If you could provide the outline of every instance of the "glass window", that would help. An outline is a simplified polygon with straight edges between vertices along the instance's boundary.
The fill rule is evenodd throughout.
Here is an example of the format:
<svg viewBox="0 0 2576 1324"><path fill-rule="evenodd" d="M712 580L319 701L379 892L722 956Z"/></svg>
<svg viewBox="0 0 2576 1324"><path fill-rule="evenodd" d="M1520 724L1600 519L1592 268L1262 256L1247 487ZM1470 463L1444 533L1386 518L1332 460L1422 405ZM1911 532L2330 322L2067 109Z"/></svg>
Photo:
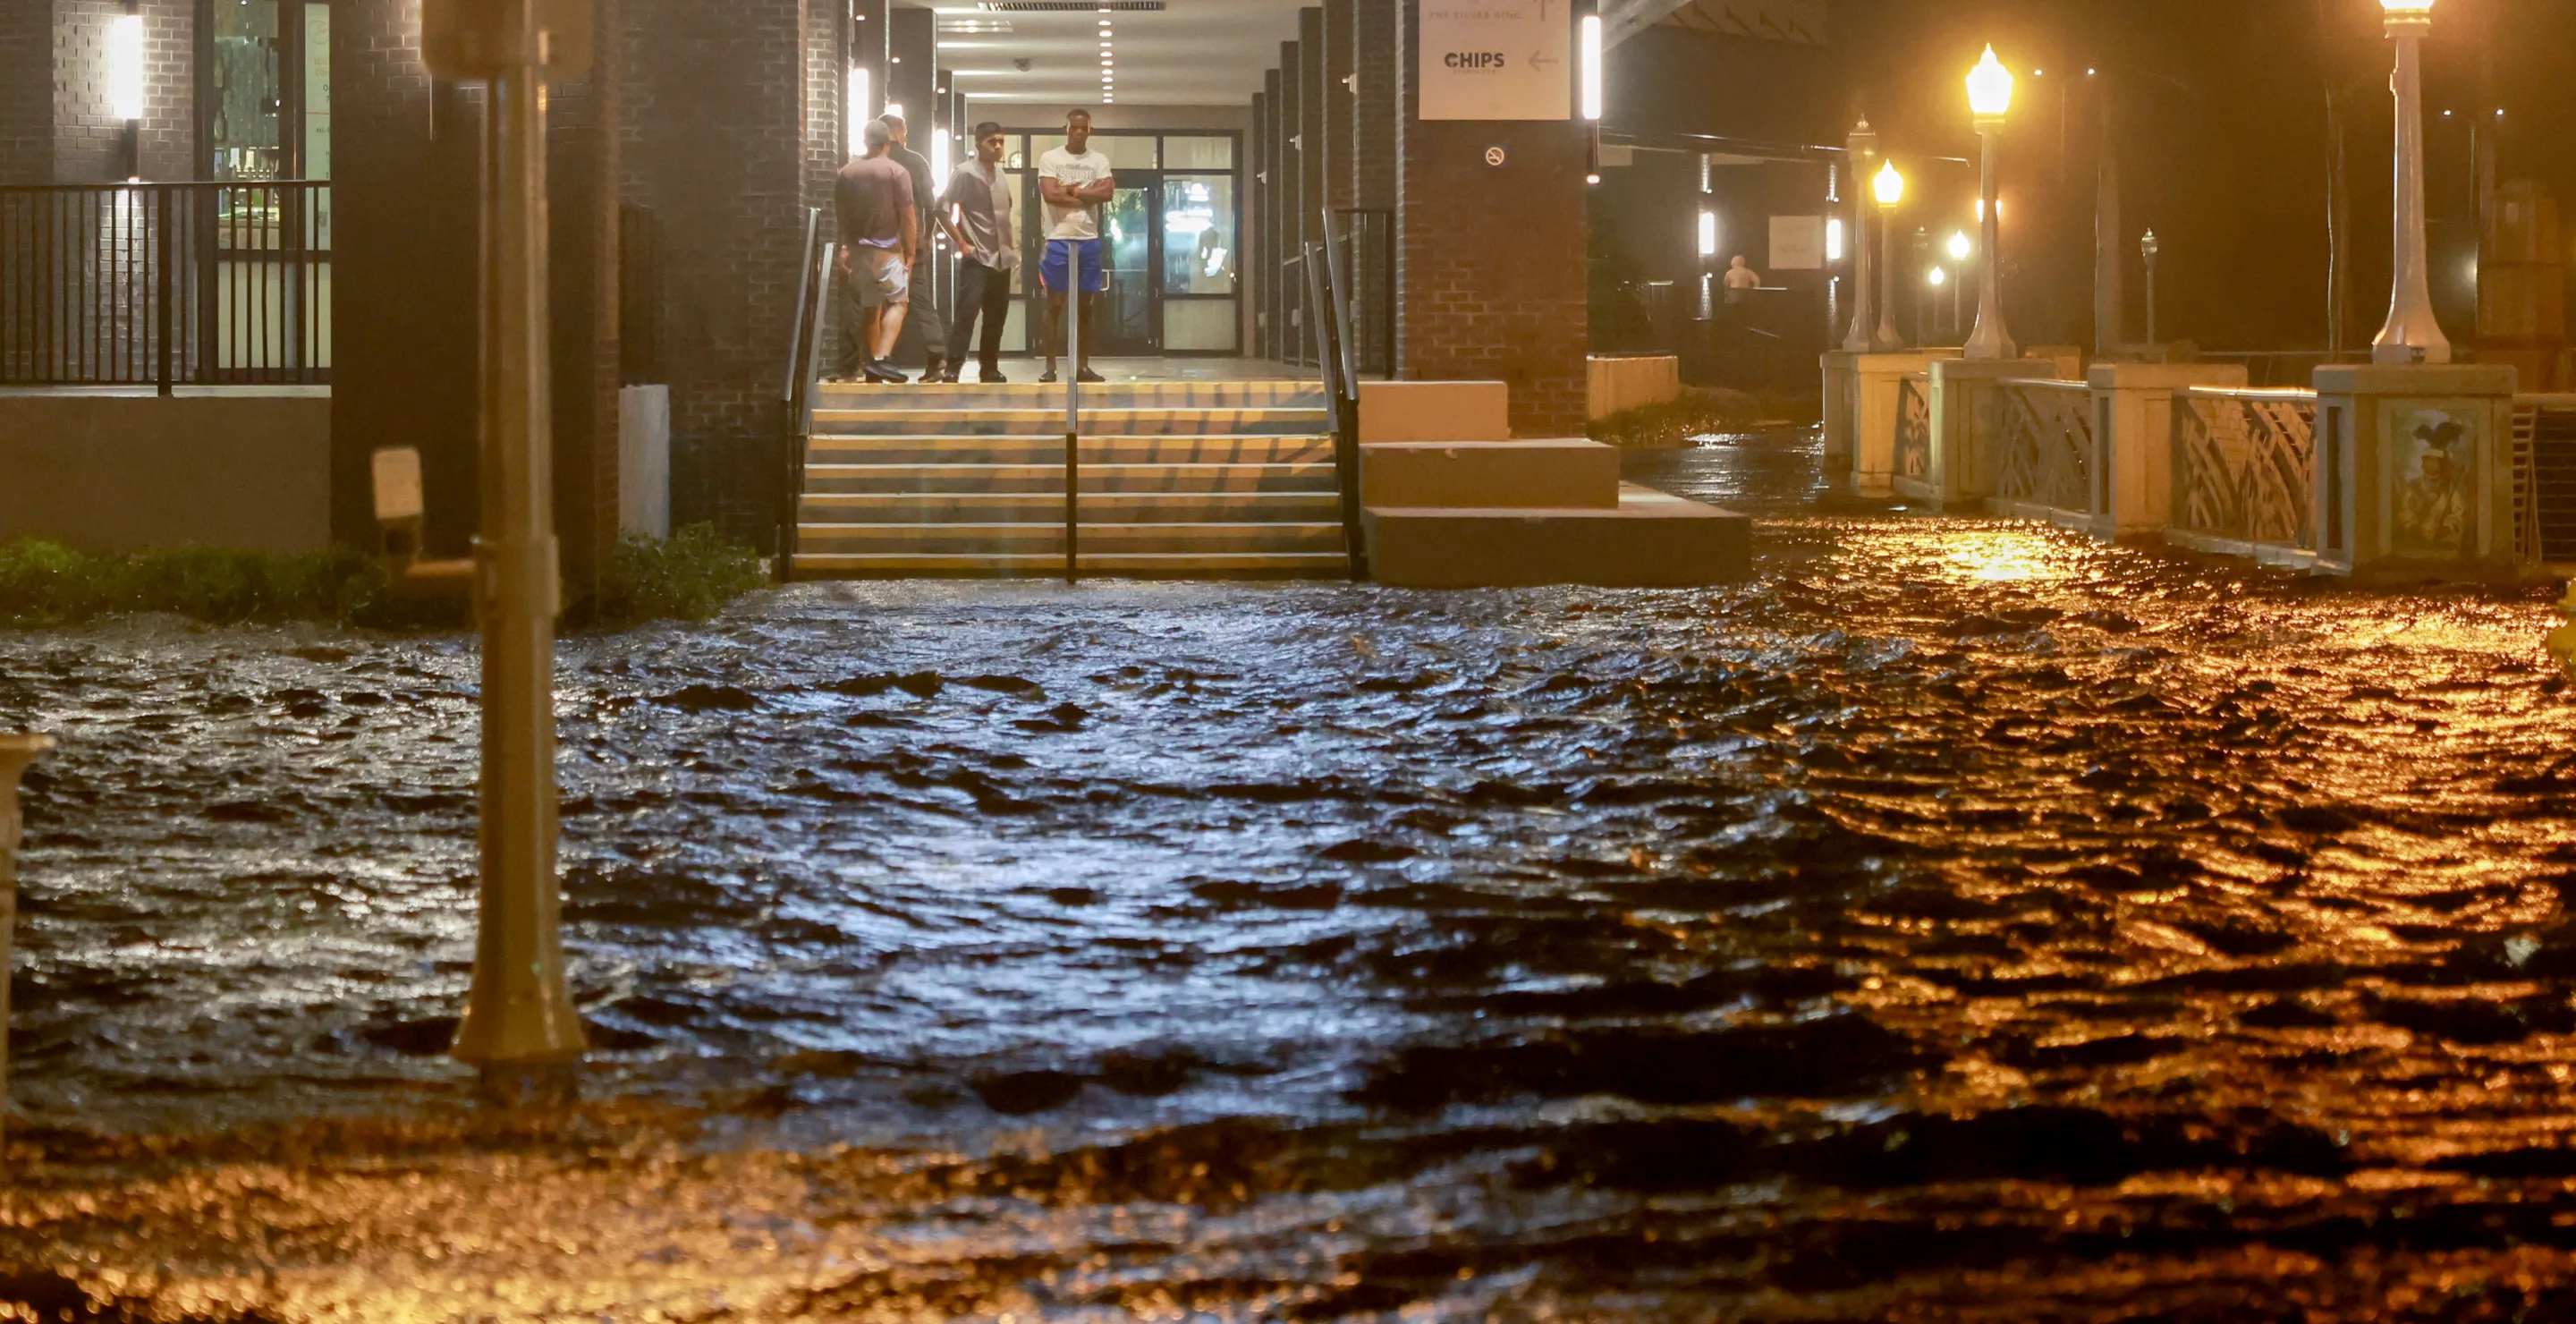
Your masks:
<svg viewBox="0 0 2576 1324"><path fill-rule="evenodd" d="M1233 353L1238 349L1238 318L1237 301L1232 299L1167 300L1163 310L1165 349L1176 351Z"/></svg>
<svg viewBox="0 0 2576 1324"><path fill-rule="evenodd" d="M1093 136L1092 143L1094 149L1106 155L1113 170L1155 170L1159 163L1158 140L1154 135L1133 135L1100 133Z"/></svg>
<svg viewBox="0 0 2576 1324"><path fill-rule="evenodd" d="M212 0L211 84L213 100L210 118L214 177L219 180L274 180L286 169L281 134L283 103L279 71L278 0Z"/></svg>
<svg viewBox="0 0 2576 1324"><path fill-rule="evenodd" d="M1166 176L1162 197L1163 292L1175 295L1217 295L1234 293L1238 259L1235 231L1234 178L1229 175Z"/></svg>
<svg viewBox="0 0 2576 1324"><path fill-rule="evenodd" d="M303 178L323 181L331 178L331 79L330 8L322 4L309 4L304 7L304 139Z"/></svg>
<svg viewBox="0 0 2576 1324"><path fill-rule="evenodd" d="M1206 170L1229 171L1234 168L1234 140L1230 137L1168 137L1163 140L1163 168L1173 170Z"/></svg>

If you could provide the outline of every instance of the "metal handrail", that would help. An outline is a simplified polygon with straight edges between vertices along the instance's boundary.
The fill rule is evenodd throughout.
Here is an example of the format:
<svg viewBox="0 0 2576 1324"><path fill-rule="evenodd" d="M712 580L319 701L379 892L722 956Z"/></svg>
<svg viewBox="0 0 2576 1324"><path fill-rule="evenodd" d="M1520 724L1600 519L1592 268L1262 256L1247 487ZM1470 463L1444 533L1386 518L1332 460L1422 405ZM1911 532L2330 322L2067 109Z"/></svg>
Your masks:
<svg viewBox="0 0 2576 1324"><path fill-rule="evenodd" d="M2175 388L2175 394L2194 398L2292 402L2311 402L2318 398L2318 392L2305 388L2240 388L2205 386L2189 386Z"/></svg>
<svg viewBox="0 0 2576 1324"><path fill-rule="evenodd" d="M832 264L836 246L824 240L819 208L808 208L794 329L782 399L781 496L775 542L774 578L783 583L791 579L799 542L801 508L812 435L812 386L819 378L821 349L826 328Z"/></svg>
<svg viewBox="0 0 2576 1324"><path fill-rule="evenodd" d="M1308 245L1305 256L1309 303L1317 328L1317 354L1330 407L1335 441L1335 457L1350 575L1355 582L1368 576L1360 487L1359 420L1359 389L1338 275L1328 212L1320 263L1317 245Z"/></svg>

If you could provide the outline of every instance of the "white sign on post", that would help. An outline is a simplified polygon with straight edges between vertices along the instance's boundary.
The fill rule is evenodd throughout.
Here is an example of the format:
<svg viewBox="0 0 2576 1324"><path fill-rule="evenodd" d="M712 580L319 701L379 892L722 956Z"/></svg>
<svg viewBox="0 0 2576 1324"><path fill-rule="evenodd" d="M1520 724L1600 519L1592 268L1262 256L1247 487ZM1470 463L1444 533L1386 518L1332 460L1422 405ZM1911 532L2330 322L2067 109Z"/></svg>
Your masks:
<svg viewBox="0 0 2576 1324"><path fill-rule="evenodd" d="M1571 0L1418 0L1421 36L1419 117L1426 121L1562 121L1572 118L1573 82Z"/></svg>
<svg viewBox="0 0 2576 1324"><path fill-rule="evenodd" d="M1825 220L1818 216L1775 216L1770 218L1770 267L1774 270L1819 270L1825 266Z"/></svg>

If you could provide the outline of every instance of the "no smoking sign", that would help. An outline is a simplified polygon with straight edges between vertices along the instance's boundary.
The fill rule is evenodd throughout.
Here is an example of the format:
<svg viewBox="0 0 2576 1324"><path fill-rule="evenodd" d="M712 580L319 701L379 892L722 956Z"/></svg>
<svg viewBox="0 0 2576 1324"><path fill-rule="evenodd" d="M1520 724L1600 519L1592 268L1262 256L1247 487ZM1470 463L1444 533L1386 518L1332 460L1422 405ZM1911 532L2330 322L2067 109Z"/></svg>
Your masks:
<svg viewBox="0 0 2576 1324"><path fill-rule="evenodd" d="M1506 149L1502 146L1488 146L1484 151L1483 156L1484 163L1490 168L1502 168L1506 163L1508 158Z"/></svg>

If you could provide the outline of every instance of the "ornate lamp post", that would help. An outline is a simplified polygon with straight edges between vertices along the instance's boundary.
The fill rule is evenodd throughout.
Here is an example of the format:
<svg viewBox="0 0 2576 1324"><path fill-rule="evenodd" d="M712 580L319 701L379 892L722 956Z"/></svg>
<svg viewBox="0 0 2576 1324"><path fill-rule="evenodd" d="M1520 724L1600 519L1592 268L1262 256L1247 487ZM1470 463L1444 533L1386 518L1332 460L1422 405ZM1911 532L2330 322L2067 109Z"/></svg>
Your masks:
<svg viewBox="0 0 2576 1324"><path fill-rule="evenodd" d="M2374 364L2448 364L2452 350L2435 317L2429 292L2421 103L2420 42L2429 33L2435 0L2381 0L2386 34L2396 44L2396 63L2391 85L2395 100L2394 277L2390 318L2372 346Z"/></svg>
<svg viewBox="0 0 2576 1324"><path fill-rule="evenodd" d="M9 1020L9 971L16 902L15 859L20 833L18 791L20 778L25 769L53 747L53 741L45 736L0 735L0 1141L4 1141L7 1109L7 1056L6 1033Z"/></svg>
<svg viewBox="0 0 2576 1324"><path fill-rule="evenodd" d="M1898 332L1893 312L1896 301L1897 261L1897 229L1894 218L1904 195L1905 181L1890 159L1885 161L1873 182L1873 193L1881 212L1882 259L1884 264L1880 317L1876 332L1877 348L1884 353L1904 348L1903 338Z"/></svg>
<svg viewBox="0 0 2576 1324"><path fill-rule="evenodd" d="M1875 156L1878 138L1864 117L1847 139L1847 156L1854 185L1853 221L1854 229L1852 248L1855 260L1854 293L1855 315L1842 349L1853 354L1874 352L1876 319L1872 304L1874 295L1871 250L1867 227L1869 207L1856 186L1866 162Z"/></svg>
<svg viewBox="0 0 2576 1324"><path fill-rule="evenodd" d="M2015 357L2018 349L2004 326L2000 283L1998 174L1997 163L1999 142L2013 97L2014 79L1989 46L1966 80L1971 107L1982 146L1983 256L1977 325L1964 346L1963 357L1974 360L2001 360Z"/></svg>
<svg viewBox="0 0 2576 1324"><path fill-rule="evenodd" d="M1947 242L1947 250L1952 260L1955 278L1951 280L1951 305L1948 328L1951 335L1959 335L1964 325L1964 295L1966 286L1965 273L1974 252L1973 242L1963 230L1954 230Z"/></svg>
<svg viewBox="0 0 2576 1324"><path fill-rule="evenodd" d="M2157 265L2160 252L2160 244L2153 230L2148 229L2140 242L2145 271L2146 339L2150 347L2159 343L2157 336L2157 304L2156 293Z"/></svg>

